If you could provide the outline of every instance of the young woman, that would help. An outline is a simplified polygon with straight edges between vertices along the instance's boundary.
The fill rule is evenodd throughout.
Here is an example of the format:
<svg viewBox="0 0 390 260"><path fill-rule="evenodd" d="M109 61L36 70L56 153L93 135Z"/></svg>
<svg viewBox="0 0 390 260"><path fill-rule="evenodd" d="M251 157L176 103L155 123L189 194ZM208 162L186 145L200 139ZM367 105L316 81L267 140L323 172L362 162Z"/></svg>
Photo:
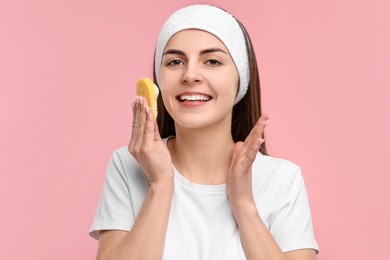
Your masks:
<svg viewBox="0 0 390 260"><path fill-rule="evenodd" d="M251 42L243 26L230 14L219 8L206 5L192 5L176 11L163 26L157 42L155 57L155 81L160 88L158 124L154 121L152 113L145 99L138 96L133 104L133 129L130 144L114 152L109 164L103 192L91 230L91 235L100 240L97 259L215 259L219 260L234 259L278 260L283 259L315 259L318 247L314 237L309 206L306 191L299 167L289 161L271 157L266 154L263 132L269 117L261 114L260 87L256 61Z"/></svg>

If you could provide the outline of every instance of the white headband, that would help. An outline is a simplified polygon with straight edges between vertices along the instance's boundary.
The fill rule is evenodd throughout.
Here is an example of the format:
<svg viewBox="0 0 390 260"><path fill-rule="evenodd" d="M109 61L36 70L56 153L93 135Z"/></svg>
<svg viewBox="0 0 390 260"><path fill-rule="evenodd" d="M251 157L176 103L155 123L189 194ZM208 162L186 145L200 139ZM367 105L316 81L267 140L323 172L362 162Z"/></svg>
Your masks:
<svg viewBox="0 0 390 260"><path fill-rule="evenodd" d="M161 63L164 49L169 39L177 32L187 29L198 29L206 31L218 37L224 44L228 50L235 64L239 74L240 82L239 88L235 102L235 104L239 102L245 94L246 94L249 82L249 68L245 37L241 27L233 16L225 11L217 7L206 5L192 5L180 9L171 15L161 29L157 42L155 58L155 73L157 78L157 82L159 83Z"/></svg>

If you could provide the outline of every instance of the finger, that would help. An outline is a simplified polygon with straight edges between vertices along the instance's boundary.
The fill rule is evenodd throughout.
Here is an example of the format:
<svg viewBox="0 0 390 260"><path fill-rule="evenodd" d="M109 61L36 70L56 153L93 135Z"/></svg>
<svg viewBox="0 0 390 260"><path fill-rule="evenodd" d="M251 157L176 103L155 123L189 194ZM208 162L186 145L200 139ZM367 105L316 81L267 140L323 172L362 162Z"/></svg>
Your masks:
<svg viewBox="0 0 390 260"><path fill-rule="evenodd" d="M258 130L258 137L259 135L263 136L264 132L264 130L266 127L270 118L270 115L268 114L263 114L260 118L257 123L258 125L257 132Z"/></svg>
<svg viewBox="0 0 390 260"><path fill-rule="evenodd" d="M135 121L136 115L136 102L135 100L131 102L133 116L132 117L132 126L131 137L129 145L129 150L133 150L135 144L136 136L136 132L133 126Z"/></svg>
<svg viewBox="0 0 390 260"><path fill-rule="evenodd" d="M163 140L161 138L161 136L159 132L159 128L157 123L154 119L154 139L155 141L159 141Z"/></svg>
<svg viewBox="0 0 390 260"><path fill-rule="evenodd" d="M248 160L252 163L255 159L262 143L264 143L265 139L258 137L252 142L251 146L247 149L247 153L246 153Z"/></svg>
<svg viewBox="0 0 390 260"><path fill-rule="evenodd" d="M154 140L155 131L154 127L155 127L153 115L152 111L148 105L145 106L146 117L146 121L144 131L144 142L147 144L149 144L153 142Z"/></svg>
<svg viewBox="0 0 390 260"><path fill-rule="evenodd" d="M240 154L242 153L244 142L238 141L240 142L235 143L234 150L233 149L233 154L231 162L231 165L232 169L236 170L237 165L240 159Z"/></svg>
<svg viewBox="0 0 390 260"><path fill-rule="evenodd" d="M143 143L144 139L144 132L146 120L146 111L145 106L146 100L142 97L137 97L136 112L136 117L134 123L133 128L136 132L135 148L138 152L139 151Z"/></svg>
<svg viewBox="0 0 390 260"><path fill-rule="evenodd" d="M260 120L268 121L270 118L270 114L266 113L263 113L261 117L260 116Z"/></svg>
<svg viewBox="0 0 390 260"><path fill-rule="evenodd" d="M246 138L244 142L244 146L248 149L250 149L250 147L255 146L257 145L256 140L260 137L262 137L262 129L263 129L260 123L263 122L259 119L256 124L255 124Z"/></svg>
<svg viewBox="0 0 390 260"><path fill-rule="evenodd" d="M234 147L233 154L233 159L237 158L243 149L244 144L245 143L240 141L236 143Z"/></svg>
<svg viewBox="0 0 390 260"><path fill-rule="evenodd" d="M268 114L263 114L258 120L248 136L245 141L246 144L244 145L250 146L254 145L256 146L259 138L263 138L264 140L264 130L268 123L268 121L270 117Z"/></svg>
<svg viewBox="0 0 390 260"><path fill-rule="evenodd" d="M234 169L233 167L233 169L236 176L238 176L245 175L250 167L252 162L248 157L248 150L245 146L241 146L236 154L236 155L233 161L232 161Z"/></svg>
<svg viewBox="0 0 390 260"><path fill-rule="evenodd" d="M261 145L265 140L260 137L259 137L251 141L250 145L247 145L243 144L235 155L234 157L236 158L235 161L236 162L238 166L238 170L244 172L242 173L249 171L257 155L259 149Z"/></svg>

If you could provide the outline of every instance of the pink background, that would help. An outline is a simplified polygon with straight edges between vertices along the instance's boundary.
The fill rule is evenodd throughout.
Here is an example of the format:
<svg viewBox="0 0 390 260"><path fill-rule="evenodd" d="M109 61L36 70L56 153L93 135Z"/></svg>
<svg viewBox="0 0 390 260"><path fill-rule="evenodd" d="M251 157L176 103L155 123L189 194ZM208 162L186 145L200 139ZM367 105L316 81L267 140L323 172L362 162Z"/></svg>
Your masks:
<svg viewBox="0 0 390 260"><path fill-rule="evenodd" d="M196 1L104 1L81 0L53 1L1 0L0 5L0 195L0 259L94 259L98 243L87 235L93 217L104 179L106 166L113 149L126 145L130 137L131 115L130 102L134 97L134 86L137 78L152 75L152 60L156 36L163 22L174 9ZM319 260L354 259L386 259L389 238L389 184L390 126L389 122L390 72L390 0L268 1L226 1L210 1L229 10L245 24L253 40L260 68L264 109L272 117L266 133L270 154L294 161L301 166L309 193L316 235L321 251Z"/></svg>

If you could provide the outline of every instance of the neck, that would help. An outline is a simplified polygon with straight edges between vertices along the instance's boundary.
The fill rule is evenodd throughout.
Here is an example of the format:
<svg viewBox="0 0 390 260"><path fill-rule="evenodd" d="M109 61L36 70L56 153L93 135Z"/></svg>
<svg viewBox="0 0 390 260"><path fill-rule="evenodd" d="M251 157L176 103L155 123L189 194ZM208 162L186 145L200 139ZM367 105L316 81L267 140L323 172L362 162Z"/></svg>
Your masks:
<svg viewBox="0 0 390 260"><path fill-rule="evenodd" d="M196 129L195 131L191 129L186 129L176 126L176 138L170 140L168 147L172 156L173 163L178 171L185 177L194 183L209 184L218 184L225 183L227 174L229 168L234 147L234 142L231 135L231 129L226 127L210 127L202 129Z"/></svg>

